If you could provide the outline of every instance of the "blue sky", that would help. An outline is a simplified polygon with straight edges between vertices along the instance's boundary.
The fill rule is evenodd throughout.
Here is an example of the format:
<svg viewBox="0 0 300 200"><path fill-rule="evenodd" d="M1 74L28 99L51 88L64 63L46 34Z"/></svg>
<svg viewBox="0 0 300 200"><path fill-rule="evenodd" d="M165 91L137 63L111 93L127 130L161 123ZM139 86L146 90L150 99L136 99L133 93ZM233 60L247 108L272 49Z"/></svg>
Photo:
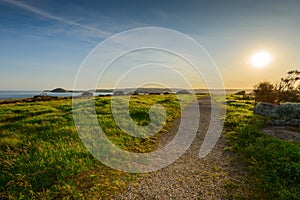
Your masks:
<svg viewBox="0 0 300 200"><path fill-rule="evenodd" d="M247 0L243 1L237 0L219 1L215 0L205 1L92 1L61 1L39 0L18 1L0 0L0 90L37 90L50 89L58 87L72 88L76 74L81 64L89 53L96 45L114 34L134 28L145 27L161 27L175 30L183 33L193 38L205 48L219 68L226 88L251 88L256 83L262 80L274 81L280 79L289 69L300 69L300 24L300 1L265 1L261 0L253 1ZM260 50L268 51L272 57L271 63L266 67L259 69L252 66L249 62L251 55ZM204 87L200 83L192 87ZM104 87L113 87L109 83Z"/></svg>

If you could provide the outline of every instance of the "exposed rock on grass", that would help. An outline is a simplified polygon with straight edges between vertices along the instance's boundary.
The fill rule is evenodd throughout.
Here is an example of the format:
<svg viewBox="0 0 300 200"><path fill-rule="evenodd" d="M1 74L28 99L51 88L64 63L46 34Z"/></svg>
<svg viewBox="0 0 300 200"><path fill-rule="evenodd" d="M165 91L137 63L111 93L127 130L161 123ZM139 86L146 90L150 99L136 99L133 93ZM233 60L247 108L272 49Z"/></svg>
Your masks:
<svg viewBox="0 0 300 200"><path fill-rule="evenodd" d="M287 126L296 126L300 127L300 103L286 103L279 105L277 105L269 103L265 103L261 102L261 103L257 104L254 109L254 113L260 115L270 118L269 123L270 125Z"/></svg>

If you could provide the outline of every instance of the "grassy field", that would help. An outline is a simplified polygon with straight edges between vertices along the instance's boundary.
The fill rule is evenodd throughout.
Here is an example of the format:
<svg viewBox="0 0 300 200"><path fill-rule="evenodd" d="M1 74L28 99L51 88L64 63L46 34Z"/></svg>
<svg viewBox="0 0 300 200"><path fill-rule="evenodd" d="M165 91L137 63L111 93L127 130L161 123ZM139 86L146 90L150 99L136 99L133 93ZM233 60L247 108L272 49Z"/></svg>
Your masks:
<svg viewBox="0 0 300 200"><path fill-rule="evenodd" d="M134 184L140 175L121 172L105 166L90 155L81 142L76 131L73 120L71 100L64 99L44 102L28 102L0 105L0 167L2 171L0 175L0 198L15 199L71 199L108 198L124 189L129 184ZM229 198L240 199L250 198L255 199L300 199L300 144L284 141L262 134L259 129L265 125L265 119L258 116L253 115L253 101L241 99L241 96L228 96L232 100L228 103L225 123L227 131L226 135L230 140L228 148L238 156L238 160L244 163L249 174L244 181L248 183L246 189L234 180L228 181L226 186L229 194ZM110 97L98 97L95 102L99 122L109 139L122 148L135 152L150 152L156 147L156 142L159 136L152 137L145 139L137 139L122 132L116 125L112 117L111 111ZM153 95L149 96L132 96L130 104L130 115L135 122L140 125L147 125L150 121L148 113L151 105L159 103L166 108L167 120L162 132L166 131L173 121L180 116L180 108L178 100L172 95ZM191 97L186 95L186 106Z"/></svg>
<svg viewBox="0 0 300 200"><path fill-rule="evenodd" d="M235 199L285 199L290 200L295 199L300 199L300 144L281 140L261 133L260 129L265 125L265 119L261 117L253 115L254 102L250 100L242 100L241 96L230 96L229 99L236 101L229 101L227 108L227 115L225 123L227 131L226 135L230 140L230 149L238 155L238 159L244 163L249 174L249 175L242 180L248 183L247 188L241 188L245 186L234 182L228 182L227 188L231 194L230 198ZM240 192L246 190L246 194Z"/></svg>
<svg viewBox="0 0 300 200"><path fill-rule="evenodd" d="M17 199L38 199L63 198L68 199L87 198L91 197L98 198L106 198L122 190L130 183L137 179L138 175L121 172L109 168L102 164L90 155L81 142L77 134L73 120L72 113L72 101L67 99L43 102L25 103L19 103L0 105L0 160L2 172L0 176L0 198ZM107 136L117 145L125 149L135 152L147 152L153 150L156 146L157 135L146 139L139 139L128 135L121 131L114 122L111 111L110 97L98 97L95 102L97 115L100 123ZM175 96L169 95L133 96L130 102L130 114L132 118L137 124L146 125L150 122L149 113L150 106L158 102L165 107L167 116L167 121L162 131L166 131L173 121L180 116L180 106L178 101ZM190 97L186 95L187 104Z"/></svg>

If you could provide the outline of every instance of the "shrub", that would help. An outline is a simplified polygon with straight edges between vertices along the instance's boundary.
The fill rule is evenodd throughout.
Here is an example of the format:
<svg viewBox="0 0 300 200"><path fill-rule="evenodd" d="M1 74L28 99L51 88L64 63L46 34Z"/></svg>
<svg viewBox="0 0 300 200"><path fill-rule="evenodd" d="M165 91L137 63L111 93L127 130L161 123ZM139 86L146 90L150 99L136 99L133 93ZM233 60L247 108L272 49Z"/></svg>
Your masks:
<svg viewBox="0 0 300 200"><path fill-rule="evenodd" d="M259 101L260 102L277 103L278 101L277 93L275 90L275 86L271 83L267 81L263 81L265 82L258 83L258 84L254 86L255 103L256 105Z"/></svg>
<svg viewBox="0 0 300 200"><path fill-rule="evenodd" d="M266 102L275 104L279 104L281 102L300 102L300 71L298 70L292 70L288 72L287 73L286 77L282 78L281 79L279 83L274 84L270 82L267 81L261 82L254 86L255 104L259 102Z"/></svg>

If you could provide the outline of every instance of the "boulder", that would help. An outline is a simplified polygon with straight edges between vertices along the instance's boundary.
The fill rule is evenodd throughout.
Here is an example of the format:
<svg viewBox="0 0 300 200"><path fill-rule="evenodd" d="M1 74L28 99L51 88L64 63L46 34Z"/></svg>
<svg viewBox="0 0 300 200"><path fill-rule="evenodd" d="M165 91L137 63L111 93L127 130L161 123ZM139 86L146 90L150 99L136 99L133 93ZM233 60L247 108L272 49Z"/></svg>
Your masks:
<svg viewBox="0 0 300 200"><path fill-rule="evenodd" d="M92 97L93 95L93 93L88 91L85 91L79 96L84 97Z"/></svg>
<svg viewBox="0 0 300 200"><path fill-rule="evenodd" d="M278 118L279 116L278 112L277 114L277 109L278 105L273 104L264 102L261 102L257 104L254 108L254 113L260 115L268 117Z"/></svg>
<svg viewBox="0 0 300 200"><path fill-rule="evenodd" d="M235 95L245 95L246 93L246 91L239 91L234 94Z"/></svg>
<svg viewBox="0 0 300 200"><path fill-rule="evenodd" d="M126 94L122 91L114 91L113 94L115 96L122 96Z"/></svg>
<svg viewBox="0 0 300 200"><path fill-rule="evenodd" d="M181 90L177 92L175 93L177 94L191 94L186 90Z"/></svg>
<svg viewBox="0 0 300 200"><path fill-rule="evenodd" d="M296 126L300 127L300 103L285 103L280 105L276 105L269 103L258 103L254 108L254 113L260 115L265 116L270 118L269 123L269 124L273 125L284 126Z"/></svg>
<svg viewBox="0 0 300 200"><path fill-rule="evenodd" d="M280 118L292 120L290 119L300 119L300 104L298 103L285 103L280 105L279 105L277 109L277 113L279 114Z"/></svg>
<svg viewBox="0 0 300 200"><path fill-rule="evenodd" d="M39 95L35 95L32 99L32 101L48 101L58 99L58 97L56 96L51 96Z"/></svg>

